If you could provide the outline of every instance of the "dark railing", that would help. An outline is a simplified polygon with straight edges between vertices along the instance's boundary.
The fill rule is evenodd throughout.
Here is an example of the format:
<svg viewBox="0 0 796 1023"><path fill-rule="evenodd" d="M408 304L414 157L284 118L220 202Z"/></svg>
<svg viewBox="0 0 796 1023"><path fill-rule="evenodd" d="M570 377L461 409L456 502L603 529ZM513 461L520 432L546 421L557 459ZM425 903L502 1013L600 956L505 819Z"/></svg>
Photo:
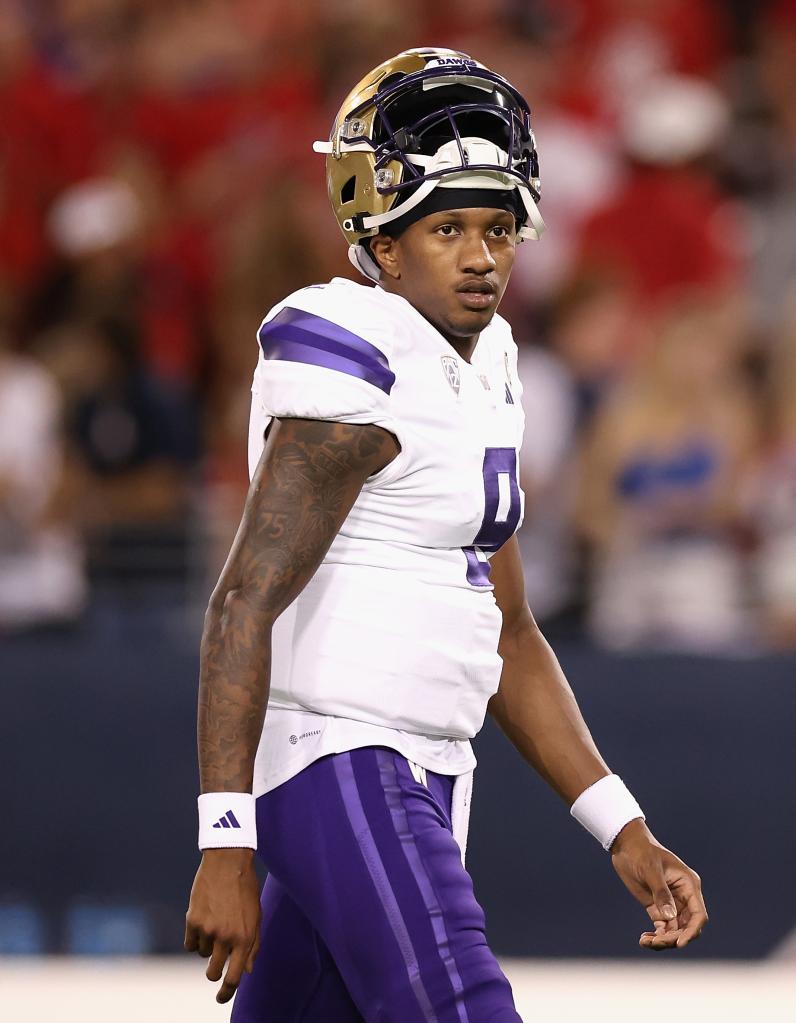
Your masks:
<svg viewBox="0 0 796 1023"><path fill-rule="evenodd" d="M194 742L198 636L203 602L183 578L129 589L100 585L84 623L72 629L0 639L0 758L2 762L4 835L0 848L0 951L159 952L179 950L185 901L198 856L195 845L196 772ZM557 647L592 728L609 762L637 794L656 833L701 872L713 921L689 957L759 957L772 953L796 924L796 832L792 825L793 731L796 720L796 657L728 659L607 655L580 641L567 640ZM605 854L489 724L477 741L478 758L469 861L496 950L511 955L633 956L645 916L618 884Z"/></svg>

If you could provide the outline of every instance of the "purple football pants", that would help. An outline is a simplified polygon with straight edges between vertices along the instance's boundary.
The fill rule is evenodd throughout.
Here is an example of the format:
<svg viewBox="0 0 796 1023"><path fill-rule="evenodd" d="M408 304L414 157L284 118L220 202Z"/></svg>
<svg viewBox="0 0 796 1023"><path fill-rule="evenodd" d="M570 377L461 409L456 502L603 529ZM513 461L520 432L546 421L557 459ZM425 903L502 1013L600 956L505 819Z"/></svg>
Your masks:
<svg viewBox="0 0 796 1023"><path fill-rule="evenodd" d="M427 772L427 787L416 781L405 759L390 749L366 748L323 758L257 801L258 850L269 871L262 897L262 944L251 975L244 975L232 1010L232 1023L519 1023L510 987L485 940L485 919L451 832L452 778Z"/></svg>

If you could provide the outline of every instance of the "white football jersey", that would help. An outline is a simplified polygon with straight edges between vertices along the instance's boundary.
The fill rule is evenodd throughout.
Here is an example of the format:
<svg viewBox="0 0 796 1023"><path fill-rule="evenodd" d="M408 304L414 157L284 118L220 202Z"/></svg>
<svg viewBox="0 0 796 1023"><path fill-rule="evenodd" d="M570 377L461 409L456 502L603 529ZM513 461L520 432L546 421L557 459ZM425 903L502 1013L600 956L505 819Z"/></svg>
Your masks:
<svg viewBox="0 0 796 1023"><path fill-rule="evenodd" d="M518 456L524 424L516 349L508 323L497 315L480 336L471 364L462 359L445 339L407 300L378 288L335 278L331 283L298 290L268 313L258 333L260 352L254 379L249 445L250 472L255 470L263 449L265 431L273 416L378 425L394 434L402 450L393 462L367 481L314 577L275 624L267 729L284 712L305 715L302 738L316 734L305 722L333 718L446 741L469 740L482 726L488 700L498 687L501 665L497 650L501 619L489 582L488 559L517 529L523 517L523 497L518 478Z"/></svg>

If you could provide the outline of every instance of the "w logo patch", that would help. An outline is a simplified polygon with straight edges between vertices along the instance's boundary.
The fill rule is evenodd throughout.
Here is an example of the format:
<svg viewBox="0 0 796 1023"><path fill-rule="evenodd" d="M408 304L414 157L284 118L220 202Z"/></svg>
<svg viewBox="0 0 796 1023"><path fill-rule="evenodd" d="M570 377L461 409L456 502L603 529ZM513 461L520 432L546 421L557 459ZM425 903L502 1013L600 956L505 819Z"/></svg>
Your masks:
<svg viewBox="0 0 796 1023"><path fill-rule="evenodd" d="M217 822L212 825L214 829L225 828L235 828L240 829L241 825L235 816L232 810L228 810Z"/></svg>

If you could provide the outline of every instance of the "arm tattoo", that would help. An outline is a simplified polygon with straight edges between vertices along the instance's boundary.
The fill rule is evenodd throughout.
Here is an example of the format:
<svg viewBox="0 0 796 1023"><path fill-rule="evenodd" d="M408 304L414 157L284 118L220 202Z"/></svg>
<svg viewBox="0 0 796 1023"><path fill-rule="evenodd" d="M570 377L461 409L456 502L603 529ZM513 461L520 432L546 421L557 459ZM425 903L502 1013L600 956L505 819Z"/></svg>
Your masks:
<svg viewBox="0 0 796 1023"><path fill-rule="evenodd" d="M378 427L295 419L275 421L250 487L242 520L228 559L209 603L201 645L198 720L198 743L201 791L251 791L255 755L265 714L270 679L271 631L274 620L298 595L317 569L368 477L390 462L399 449L392 435Z"/></svg>

